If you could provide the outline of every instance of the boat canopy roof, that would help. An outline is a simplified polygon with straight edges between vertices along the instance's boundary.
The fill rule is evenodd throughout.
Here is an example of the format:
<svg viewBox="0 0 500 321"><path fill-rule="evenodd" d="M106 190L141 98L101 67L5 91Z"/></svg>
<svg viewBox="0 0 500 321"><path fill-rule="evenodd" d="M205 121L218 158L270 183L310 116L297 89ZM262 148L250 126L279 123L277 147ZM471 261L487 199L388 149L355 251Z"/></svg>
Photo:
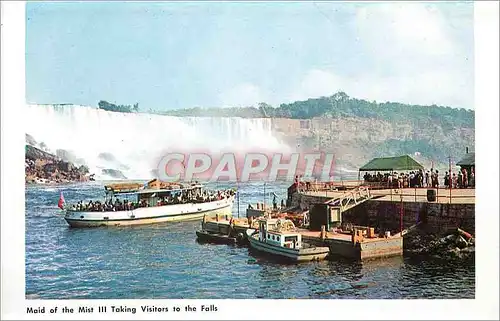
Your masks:
<svg viewBox="0 0 500 321"><path fill-rule="evenodd" d="M203 184L194 183L190 185L185 185L178 183L161 182L153 180L147 183L117 183L113 184L105 185L105 191L110 192L114 194L143 194L159 192L172 192L176 191L189 190L203 187ZM152 184L153 181L155 182Z"/></svg>
<svg viewBox="0 0 500 321"><path fill-rule="evenodd" d="M114 194L126 195L129 194L151 194L156 193L173 192L177 192L181 191L194 189L194 187L187 187L187 188L167 189L143 189L135 191L130 191L114 192Z"/></svg>
<svg viewBox="0 0 500 321"><path fill-rule="evenodd" d="M117 183L113 184L105 185L105 190L108 191L116 193L125 192L132 192L137 191L142 188L144 188L144 184L138 183Z"/></svg>

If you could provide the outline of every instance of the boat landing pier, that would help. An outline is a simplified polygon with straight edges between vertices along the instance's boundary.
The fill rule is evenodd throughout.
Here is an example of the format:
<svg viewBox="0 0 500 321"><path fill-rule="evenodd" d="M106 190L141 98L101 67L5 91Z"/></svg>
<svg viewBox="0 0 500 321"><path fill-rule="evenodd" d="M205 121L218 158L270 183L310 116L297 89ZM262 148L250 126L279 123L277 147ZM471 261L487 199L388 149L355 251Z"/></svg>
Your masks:
<svg viewBox="0 0 500 321"><path fill-rule="evenodd" d="M300 230L303 240L307 241L312 244L319 246L328 246L330 250L330 255L335 255L360 260L372 259L384 257L399 256L403 255L403 238L400 234L392 236L382 237L375 235L373 228L362 228L356 229L350 234L323 231L317 232L318 231Z"/></svg>
<svg viewBox="0 0 500 321"><path fill-rule="evenodd" d="M427 202L428 200L427 190L432 188L403 188L401 189L370 189L370 193L372 198L378 201L385 201L396 202L400 201L407 202ZM475 204L475 189L456 189L434 188L436 199L433 203L450 204ZM352 191L348 190L313 190L309 191L304 191L300 193L311 197L334 199L344 198Z"/></svg>

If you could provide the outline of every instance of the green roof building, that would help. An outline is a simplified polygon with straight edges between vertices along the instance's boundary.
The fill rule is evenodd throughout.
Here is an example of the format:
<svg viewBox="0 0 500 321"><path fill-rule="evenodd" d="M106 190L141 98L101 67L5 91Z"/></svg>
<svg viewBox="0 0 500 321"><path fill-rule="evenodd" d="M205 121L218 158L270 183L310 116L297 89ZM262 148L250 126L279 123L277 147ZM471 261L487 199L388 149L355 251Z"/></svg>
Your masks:
<svg viewBox="0 0 500 321"><path fill-rule="evenodd" d="M410 170L423 169L423 166L408 155L393 157L375 158L360 168L359 171L383 171L406 170Z"/></svg>

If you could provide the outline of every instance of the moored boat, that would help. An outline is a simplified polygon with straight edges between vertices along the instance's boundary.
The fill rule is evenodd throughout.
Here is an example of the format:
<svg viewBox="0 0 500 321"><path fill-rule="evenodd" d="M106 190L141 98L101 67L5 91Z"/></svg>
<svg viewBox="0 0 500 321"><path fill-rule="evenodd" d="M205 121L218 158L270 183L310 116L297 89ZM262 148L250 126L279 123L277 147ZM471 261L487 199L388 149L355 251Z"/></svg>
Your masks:
<svg viewBox="0 0 500 321"><path fill-rule="evenodd" d="M201 230L196 232L199 241L216 243L233 244L231 243L245 244L247 240L245 236L245 232L250 226L246 218L222 217L217 215L209 217L205 216L204 215L201 226Z"/></svg>
<svg viewBox="0 0 500 321"><path fill-rule="evenodd" d="M236 244L237 242L237 238L230 235L226 235L219 233L215 233L204 230L198 230L200 231L196 231L196 233L198 241L203 242L221 244Z"/></svg>
<svg viewBox="0 0 500 321"><path fill-rule="evenodd" d="M263 252L281 257L289 260L298 262L322 260L326 258L329 253L329 247L317 247L302 242L301 234L295 230L295 226L290 220L274 219L259 219L259 230L251 229L247 229L247 235L251 248Z"/></svg>
<svg viewBox="0 0 500 321"><path fill-rule="evenodd" d="M71 205L65 205L63 208L65 212L64 218L71 227L123 226L178 221L196 220L201 219L206 215L213 215L228 216L232 215L232 208L234 201L234 190L212 191L206 189L200 184L192 184L186 185L169 183L153 180L146 184L134 183L111 184L105 186L105 202L91 201L87 204L80 203Z"/></svg>

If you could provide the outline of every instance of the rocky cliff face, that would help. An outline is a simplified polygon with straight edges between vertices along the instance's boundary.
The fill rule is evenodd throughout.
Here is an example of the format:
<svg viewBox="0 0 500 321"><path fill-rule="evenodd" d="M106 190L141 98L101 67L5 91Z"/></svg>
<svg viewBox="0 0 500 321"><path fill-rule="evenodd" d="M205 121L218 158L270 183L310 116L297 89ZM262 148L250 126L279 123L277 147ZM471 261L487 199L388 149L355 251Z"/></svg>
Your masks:
<svg viewBox="0 0 500 321"><path fill-rule="evenodd" d="M92 180L93 175L88 175L89 171L87 167L83 165L76 167L73 163L65 161L58 157L33 146L27 144L25 152L25 183L40 183L44 184L57 183L64 183L78 181L85 181Z"/></svg>
<svg viewBox="0 0 500 321"><path fill-rule="evenodd" d="M452 167L463 155L467 146L471 151L474 146L475 132L474 128L468 127L445 128L437 121L418 124L407 122L392 123L386 120L355 117L340 117L336 118L291 119L277 118L273 119L273 127L277 134L288 143L303 149L318 149L335 153L338 164L351 169L357 169L372 158L408 154L427 167L442 168L447 168L449 155L452 159Z"/></svg>

